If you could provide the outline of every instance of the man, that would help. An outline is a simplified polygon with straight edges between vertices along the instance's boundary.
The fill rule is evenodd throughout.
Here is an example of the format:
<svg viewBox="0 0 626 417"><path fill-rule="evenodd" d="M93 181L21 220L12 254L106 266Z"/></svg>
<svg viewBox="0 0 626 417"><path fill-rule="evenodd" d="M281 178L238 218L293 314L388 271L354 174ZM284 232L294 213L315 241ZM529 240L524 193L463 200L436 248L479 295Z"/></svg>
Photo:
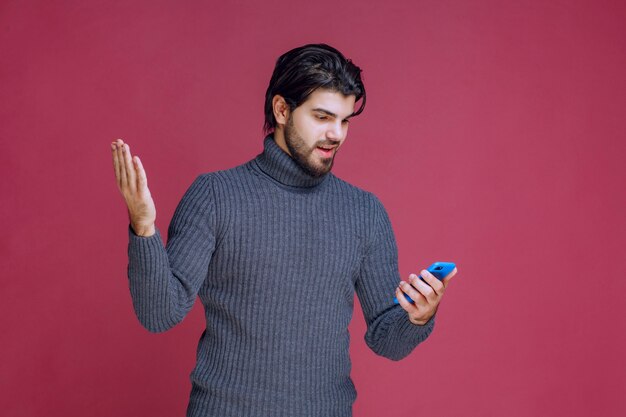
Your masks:
<svg viewBox="0 0 626 417"><path fill-rule="evenodd" d="M111 144L117 182L130 212L128 274L135 313L144 327L153 332L165 331L183 320L198 295L205 309L206 327L199 341L196 366L191 374L192 386L187 416L325 416L350 416L356 393L350 374L348 326L352 315L355 290L362 306L367 325L366 343L374 352L396 361L406 356L433 331L435 310L454 271L441 282L425 271L421 272L426 284L413 274L398 286L397 248L390 222L381 202L372 194L356 188L330 173L335 157L347 135L349 120L363 111L366 96L359 68L334 48L319 43L294 49L279 57L266 94L264 151L251 161L232 169L199 175L182 198L171 220L166 248L155 225L156 213L140 158L131 156L129 146L119 139ZM403 292L416 301L413 305L405 300ZM362 98L362 105L354 112L355 103ZM394 292L401 305L393 305Z"/></svg>

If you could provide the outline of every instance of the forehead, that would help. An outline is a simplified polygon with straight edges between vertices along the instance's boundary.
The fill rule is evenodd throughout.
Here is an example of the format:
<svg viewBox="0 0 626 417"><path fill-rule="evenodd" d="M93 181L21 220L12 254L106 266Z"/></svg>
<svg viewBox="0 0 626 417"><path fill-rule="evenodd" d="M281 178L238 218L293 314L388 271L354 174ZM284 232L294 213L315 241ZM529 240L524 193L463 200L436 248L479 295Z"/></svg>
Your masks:
<svg viewBox="0 0 626 417"><path fill-rule="evenodd" d="M335 114L343 118L347 117L354 112L355 96L353 95L346 96L339 92L323 89L318 89L311 93L305 102L301 104L301 107L307 110L322 109Z"/></svg>

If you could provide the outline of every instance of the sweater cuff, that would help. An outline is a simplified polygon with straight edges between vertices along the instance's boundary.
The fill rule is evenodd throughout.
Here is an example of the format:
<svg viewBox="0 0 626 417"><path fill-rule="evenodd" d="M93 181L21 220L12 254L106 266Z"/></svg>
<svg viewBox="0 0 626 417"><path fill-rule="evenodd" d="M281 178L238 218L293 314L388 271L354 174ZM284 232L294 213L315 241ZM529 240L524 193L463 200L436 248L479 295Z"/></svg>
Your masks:
<svg viewBox="0 0 626 417"><path fill-rule="evenodd" d="M136 255L134 256L139 256L143 254L149 254L153 256L163 250L163 244L159 230L155 225L155 233L149 237L136 235L130 224L128 226L129 243L128 248L129 256Z"/></svg>
<svg viewBox="0 0 626 417"><path fill-rule="evenodd" d="M403 309L399 309L404 313L399 326L399 334L402 339L406 341L413 341L417 340L421 342L427 338L432 331L434 327L436 314L431 317L426 323L422 325L418 325L411 322L407 313Z"/></svg>

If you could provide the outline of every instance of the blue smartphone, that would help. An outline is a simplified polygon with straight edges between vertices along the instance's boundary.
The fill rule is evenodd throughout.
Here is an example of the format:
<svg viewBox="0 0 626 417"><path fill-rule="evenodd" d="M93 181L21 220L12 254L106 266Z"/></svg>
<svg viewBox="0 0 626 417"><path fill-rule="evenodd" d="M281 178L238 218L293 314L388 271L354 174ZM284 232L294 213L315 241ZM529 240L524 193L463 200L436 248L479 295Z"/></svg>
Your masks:
<svg viewBox="0 0 626 417"><path fill-rule="evenodd" d="M456 267L454 263L450 262L434 262L427 270L438 279L441 280L444 278ZM406 300L411 303L415 302L406 294L404 294ZM399 302L395 296L394 299L394 303L398 304ZM419 279L425 282L423 278L418 274Z"/></svg>

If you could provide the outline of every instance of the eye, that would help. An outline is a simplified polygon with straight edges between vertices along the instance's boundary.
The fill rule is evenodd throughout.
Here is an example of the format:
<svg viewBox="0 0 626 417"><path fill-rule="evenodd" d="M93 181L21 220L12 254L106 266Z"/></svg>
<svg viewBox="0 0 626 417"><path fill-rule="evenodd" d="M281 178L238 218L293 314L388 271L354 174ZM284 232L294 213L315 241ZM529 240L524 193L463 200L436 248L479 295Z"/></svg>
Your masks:
<svg viewBox="0 0 626 417"><path fill-rule="evenodd" d="M327 120L327 116L318 116L316 117L320 120Z"/></svg>

